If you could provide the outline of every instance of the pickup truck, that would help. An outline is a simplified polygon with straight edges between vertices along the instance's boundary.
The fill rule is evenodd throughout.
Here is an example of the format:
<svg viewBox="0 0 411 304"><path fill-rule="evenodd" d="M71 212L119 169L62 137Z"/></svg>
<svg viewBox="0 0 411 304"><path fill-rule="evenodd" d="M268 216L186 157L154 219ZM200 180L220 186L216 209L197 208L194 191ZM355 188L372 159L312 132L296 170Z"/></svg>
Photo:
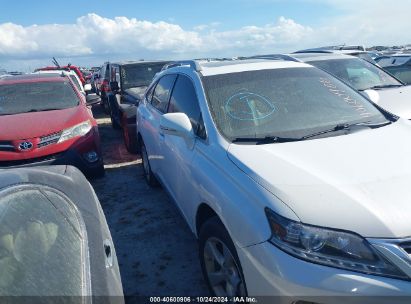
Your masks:
<svg viewBox="0 0 411 304"><path fill-rule="evenodd" d="M160 72L162 68L168 61L131 61L119 63L110 63L110 89L107 93L107 98L109 109L109 113L113 128L122 130L122 134L127 151L131 153L137 153L136 120L136 109L146 90L156 73Z"/></svg>

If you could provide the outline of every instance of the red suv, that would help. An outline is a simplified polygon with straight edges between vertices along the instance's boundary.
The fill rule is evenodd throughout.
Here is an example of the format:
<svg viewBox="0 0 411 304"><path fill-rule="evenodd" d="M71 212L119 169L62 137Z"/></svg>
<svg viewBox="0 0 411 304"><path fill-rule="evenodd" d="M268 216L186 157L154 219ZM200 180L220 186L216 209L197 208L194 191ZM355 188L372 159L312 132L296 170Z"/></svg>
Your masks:
<svg viewBox="0 0 411 304"><path fill-rule="evenodd" d="M86 174L90 176L100 176L104 175L104 169L100 145L100 139L97 124L89 107L92 104L99 102L99 98L94 95L83 96L68 77L51 74L41 74L10 77L0 80L0 167L15 167L51 164L67 164L76 166Z"/></svg>

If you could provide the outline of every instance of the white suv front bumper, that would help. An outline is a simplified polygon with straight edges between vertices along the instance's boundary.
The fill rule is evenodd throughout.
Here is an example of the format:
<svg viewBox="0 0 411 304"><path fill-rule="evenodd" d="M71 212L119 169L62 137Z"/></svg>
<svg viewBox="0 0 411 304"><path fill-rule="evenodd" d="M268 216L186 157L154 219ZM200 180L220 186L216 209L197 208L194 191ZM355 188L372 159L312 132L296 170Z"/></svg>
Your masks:
<svg viewBox="0 0 411 304"><path fill-rule="evenodd" d="M310 301L317 302L314 298L318 298L318 303L411 303L411 281L401 280L353 272L307 262L296 258L282 251L270 243L265 242L252 246L238 249L238 253L241 263L249 296L263 296L261 300L265 299L269 302L282 303L294 303L298 301Z"/></svg>

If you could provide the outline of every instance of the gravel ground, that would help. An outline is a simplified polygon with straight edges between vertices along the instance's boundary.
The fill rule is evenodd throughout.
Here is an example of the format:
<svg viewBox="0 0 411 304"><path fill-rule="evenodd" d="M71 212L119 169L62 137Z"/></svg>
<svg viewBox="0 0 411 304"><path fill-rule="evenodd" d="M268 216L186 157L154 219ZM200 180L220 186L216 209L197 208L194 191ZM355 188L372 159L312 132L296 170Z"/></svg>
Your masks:
<svg viewBox="0 0 411 304"><path fill-rule="evenodd" d="M198 256L198 248L197 241L176 207L161 188L152 189L145 183L141 161L140 157L128 153L123 144L121 131L112 129L109 117L103 114L98 105L92 110L98 122L102 144L106 173L105 177L91 181L104 210L111 233L114 241L120 267L124 292L126 296L180 296L209 295L202 276Z"/></svg>

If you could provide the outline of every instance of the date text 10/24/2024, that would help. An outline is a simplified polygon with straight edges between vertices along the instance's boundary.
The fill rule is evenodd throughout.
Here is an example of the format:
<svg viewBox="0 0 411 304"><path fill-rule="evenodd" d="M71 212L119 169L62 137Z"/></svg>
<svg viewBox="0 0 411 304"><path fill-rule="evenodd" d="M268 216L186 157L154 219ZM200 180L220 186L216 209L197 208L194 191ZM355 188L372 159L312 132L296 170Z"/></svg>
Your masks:
<svg viewBox="0 0 411 304"><path fill-rule="evenodd" d="M258 303L257 299L253 297L150 297L150 303L230 303Z"/></svg>

